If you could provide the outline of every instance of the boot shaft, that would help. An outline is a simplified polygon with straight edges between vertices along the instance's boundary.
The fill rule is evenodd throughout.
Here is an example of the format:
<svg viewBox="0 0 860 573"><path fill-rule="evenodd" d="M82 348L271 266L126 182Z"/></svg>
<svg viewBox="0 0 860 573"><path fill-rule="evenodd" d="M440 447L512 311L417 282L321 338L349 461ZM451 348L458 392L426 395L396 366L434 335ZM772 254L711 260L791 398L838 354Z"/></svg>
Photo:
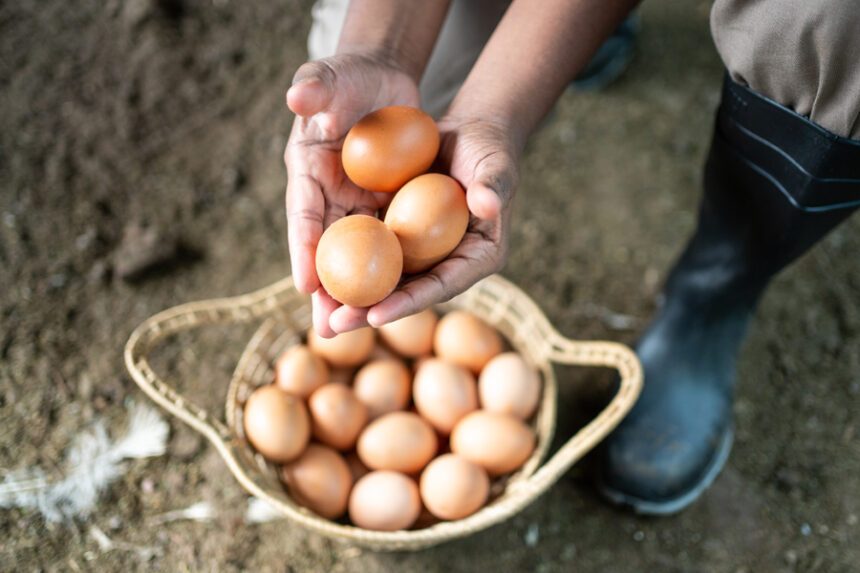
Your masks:
<svg viewBox="0 0 860 573"><path fill-rule="evenodd" d="M835 136L788 110L727 79L704 174L704 190L696 233L667 281L666 290L667 299L680 297L693 304L705 301L719 313L733 307L752 306L772 277L801 255L860 206L860 143Z"/></svg>

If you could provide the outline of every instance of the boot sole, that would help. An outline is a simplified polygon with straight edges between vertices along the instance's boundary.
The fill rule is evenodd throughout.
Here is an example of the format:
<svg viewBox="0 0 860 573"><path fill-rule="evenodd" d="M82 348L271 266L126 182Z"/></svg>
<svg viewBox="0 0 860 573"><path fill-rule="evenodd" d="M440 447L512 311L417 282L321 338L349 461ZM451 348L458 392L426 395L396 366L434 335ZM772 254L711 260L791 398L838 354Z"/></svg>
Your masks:
<svg viewBox="0 0 860 573"><path fill-rule="evenodd" d="M709 488L725 466L732 448L734 437L734 428L730 427L723 437L702 479L693 487L682 494L671 499L657 501L636 497L608 487L598 483L598 491L613 504L628 508L641 515L664 516L678 513L693 503Z"/></svg>

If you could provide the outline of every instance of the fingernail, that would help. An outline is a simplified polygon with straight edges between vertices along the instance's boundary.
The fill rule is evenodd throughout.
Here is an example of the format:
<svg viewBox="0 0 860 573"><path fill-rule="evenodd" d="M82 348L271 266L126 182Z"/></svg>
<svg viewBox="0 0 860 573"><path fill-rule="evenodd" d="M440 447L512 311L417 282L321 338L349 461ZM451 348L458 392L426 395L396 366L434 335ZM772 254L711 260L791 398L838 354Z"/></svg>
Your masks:
<svg viewBox="0 0 860 573"><path fill-rule="evenodd" d="M386 324L391 321L389 317L386 317L384 313L380 312L371 313L369 310L366 320L369 326L374 328L378 328Z"/></svg>
<svg viewBox="0 0 860 573"><path fill-rule="evenodd" d="M483 185L475 190L471 197L467 196L467 202L473 214L477 217L484 220L490 220L495 218L500 213L502 204L501 199L496 192L489 188Z"/></svg>
<svg viewBox="0 0 860 573"><path fill-rule="evenodd" d="M375 315L371 314L372 311L369 311L367 317L367 321L370 327L377 328L380 326L380 323L376 320Z"/></svg>

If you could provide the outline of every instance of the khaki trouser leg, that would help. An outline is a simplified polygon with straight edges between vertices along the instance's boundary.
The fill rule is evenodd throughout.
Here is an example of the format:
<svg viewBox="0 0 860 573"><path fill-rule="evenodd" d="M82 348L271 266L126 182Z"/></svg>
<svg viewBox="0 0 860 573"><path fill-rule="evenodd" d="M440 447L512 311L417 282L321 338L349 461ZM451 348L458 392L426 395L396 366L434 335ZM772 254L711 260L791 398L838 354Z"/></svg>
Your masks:
<svg viewBox="0 0 860 573"><path fill-rule="evenodd" d="M855 0L716 0L711 15L712 34L717 48L732 79L810 119L831 132L844 137L860 139L860 4Z"/></svg>
<svg viewBox="0 0 860 573"><path fill-rule="evenodd" d="M506 0L453 0L450 9L420 85L423 108L437 118L444 112L461 86L509 4ZM334 54L349 4L348 0L317 0L312 12L313 22L308 41L310 59L320 59Z"/></svg>

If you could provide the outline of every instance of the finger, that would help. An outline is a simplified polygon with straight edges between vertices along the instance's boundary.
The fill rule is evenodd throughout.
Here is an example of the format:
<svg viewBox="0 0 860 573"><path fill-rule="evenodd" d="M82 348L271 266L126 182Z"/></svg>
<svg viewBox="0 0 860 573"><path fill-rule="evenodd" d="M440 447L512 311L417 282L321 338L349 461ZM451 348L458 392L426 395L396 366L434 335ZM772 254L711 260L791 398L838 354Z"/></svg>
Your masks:
<svg viewBox="0 0 860 573"><path fill-rule="evenodd" d="M450 285L446 285L435 269L406 283L395 291L384 300L370 308L367 313L367 321L370 326L377 327L410 315L415 314L433 305L450 299L456 294L458 289Z"/></svg>
<svg viewBox="0 0 860 573"><path fill-rule="evenodd" d="M325 203L322 191L317 181L309 175L292 169L288 169L288 183L286 197L286 204L288 227L288 240L292 271L297 289L304 293L314 292L319 286L315 263L316 247L322 234Z"/></svg>
<svg viewBox="0 0 860 573"><path fill-rule="evenodd" d="M476 217L482 220L492 220L496 219L512 198L516 182L516 164L508 154L499 152L489 155L478 164L473 177L467 188L467 203L470 211Z"/></svg>
<svg viewBox="0 0 860 573"><path fill-rule="evenodd" d="M495 272L496 268L491 261L462 256L457 253L465 246L462 245L444 261L429 271L403 284L384 300L368 309L367 320L369 325L376 327L419 312L433 305L449 300L483 278ZM467 251L470 246L465 245Z"/></svg>
<svg viewBox="0 0 860 573"><path fill-rule="evenodd" d="M289 109L298 115L308 117L316 114L326 109L334 97L336 87L336 76L334 70L324 61L312 61L304 64L298 69L293 79L293 84L287 92L286 98Z"/></svg>
<svg viewBox="0 0 860 573"><path fill-rule="evenodd" d="M478 218L484 220L493 220L500 214L502 207L502 202L499 194L495 191L484 184L479 182L474 182L468 187L466 195L468 208L473 215Z"/></svg>
<svg viewBox="0 0 860 573"><path fill-rule="evenodd" d="M288 108L299 116L308 117L312 116L325 109L330 102L332 98L325 85L317 79L309 79L293 86L287 91L286 99Z"/></svg>
<svg viewBox="0 0 860 573"><path fill-rule="evenodd" d="M328 294L323 288L320 288L311 295L314 332L324 338L332 338L337 334L330 326L330 317L333 311L337 309L341 305Z"/></svg>
<svg viewBox="0 0 860 573"><path fill-rule="evenodd" d="M367 326L368 326L367 317L368 309L352 307L344 305L333 311L329 319L331 329L339 334Z"/></svg>

